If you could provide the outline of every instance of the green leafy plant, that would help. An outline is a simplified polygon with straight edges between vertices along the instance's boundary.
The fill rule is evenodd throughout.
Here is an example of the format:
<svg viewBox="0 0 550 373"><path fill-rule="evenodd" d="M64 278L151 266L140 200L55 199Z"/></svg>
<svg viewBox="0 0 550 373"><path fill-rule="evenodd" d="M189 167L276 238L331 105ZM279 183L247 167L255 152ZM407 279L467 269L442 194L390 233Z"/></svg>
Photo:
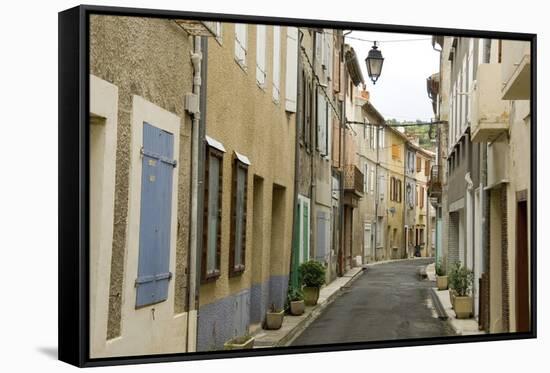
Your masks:
<svg viewBox="0 0 550 373"><path fill-rule="evenodd" d="M456 291L458 296L468 296L472 288L474 276L473 271L469 269L464 266L460 266L456 271L454 277L455 275L454 284L454 288Z"/></svg>
<svg viewBox="0 0 550 373"><path fill-rule="evenodd" d="M307 287L315 287L320 288L325 282L325 274L326 270L323 264L314 260L310 260L301 264L299 267L299 271L301 282Z"/></svg>
<svg viewBox="0 0 550 373"><path fill-rule="evenodd" d="M271 306L269 308L269 312L272 313L278 313L282 311L282 309L276 307L274 303L271 303Z"/></svg>
<svg viewBox="0 0 550 373"><path fill-rule="evenodd" d="M454 289L456 290L457 282L457 274L460 268L461 268L461 264L460 262L456 262L451 265L449 270L448 273L448 278L449 288Z"/></svg>
<svg viewBox="0 0 550 373"><path fill-rule="evenodd" d="M288 301L289 303L295 301L300 301L304 299L303 293L301 289L299 288L297 288L291 287L288 292Z"/></svg>

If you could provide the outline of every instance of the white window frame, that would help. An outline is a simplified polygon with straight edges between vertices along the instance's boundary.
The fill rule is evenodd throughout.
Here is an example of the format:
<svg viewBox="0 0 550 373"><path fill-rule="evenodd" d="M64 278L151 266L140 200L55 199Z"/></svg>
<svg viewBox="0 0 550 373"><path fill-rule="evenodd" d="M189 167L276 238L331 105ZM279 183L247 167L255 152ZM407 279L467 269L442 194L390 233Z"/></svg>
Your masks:
<svg viewBox="0 0 550 373"><path fill-rule="evenodd" d="M235 24L235 60L240 67L245 71L247 70L248 41L248 24ZM241 52L242 54L242 58L240 58ZM240 38L242 35L242 41Z"/></svg>
<svg viewBox="0 0 550 373"><path fill-rule="evenodd" d="M266 63L267 31L267 26L258 24L256 27L256 82L260 88L264 89L266 85L267 71Z"/></svg>
<svg viewBox="0 0 550 373"><path fill-rule="evenodd" d="M281 26L273 26L273 83L272 81L273 87L272 97L274 102L278 104L280 101L280 94L281 96L280 88L281 66Z"/></svg>

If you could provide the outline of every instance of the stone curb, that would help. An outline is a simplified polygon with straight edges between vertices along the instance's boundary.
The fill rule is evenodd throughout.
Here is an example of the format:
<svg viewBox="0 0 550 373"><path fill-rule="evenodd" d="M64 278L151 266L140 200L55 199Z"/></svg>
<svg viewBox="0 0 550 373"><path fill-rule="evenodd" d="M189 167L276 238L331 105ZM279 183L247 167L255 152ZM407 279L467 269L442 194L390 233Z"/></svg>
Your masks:
<svg viewBox="0 0 550 373"><path fill-rule="evenodd" d="M435 309L438 315L438 318L442 320L447 320L449 317L439 298L439 297L436 292L438 291L434 288L430 288L432 300ZM450 323L453 328L454 329L452 323Z"/></svg>

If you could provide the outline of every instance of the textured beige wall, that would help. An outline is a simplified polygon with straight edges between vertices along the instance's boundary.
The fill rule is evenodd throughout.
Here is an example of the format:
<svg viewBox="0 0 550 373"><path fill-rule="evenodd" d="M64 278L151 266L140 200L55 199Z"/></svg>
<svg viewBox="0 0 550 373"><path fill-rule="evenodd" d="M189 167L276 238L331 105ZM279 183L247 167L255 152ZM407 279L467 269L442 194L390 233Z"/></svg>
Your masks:
<svg viewBox="0 0 550 373"><path fill-rule="evenodd" d="M90 73L117 86L119 90L118 113L118 143L116 153L116 181L114 226L109 299L108 338L114 338L121 335L122 303L124 299L123 288L127 239L128 197L129 185L132 95L138 95L181 118L179 164L178 206L177 215L178 222L175 281L175 312L184 312L187 307L186 301L187 279L186 273L188 245L189 175L191 121L183 107L184 94L192 90L192 68L189 57L189 52L192 46L190 36L172 21L163 19L92 15L90 21Z"/></svg>
<svg viewBox="0 0 550 373"><path fill-rule="evenodd" d="M263 282L271 275L288 275L291 246L293 199L294 190L295 114L286 112L284 107L285 91L285 78L286 28L281 27L281 72L280 86L281 96L278 104L272 100L272 48L273 35L271 26L267 27L266 59L267 75L265 89L259 87L256 82L256 25L248 25L248 47L246 72L234 60L234 24L225 23L223 27L223 39L221 43L209 39L208 62L208 91L206 121L206 131L207 135L221 142L226 149L223 164L223 184L221 242L221 275L216 281L201 285L200 294L200 304L204 305L238 292L251 286L251 266L253 250L262 250L261 261L263 267L271 270L262 270ZM263 180L263 240L260 249L254 244L252 219L247 219L246 259L246 270L240 275L232 278L228 278L229 252L232 160L234 150L245 155L251 160L248 176L248 195L247 216L252 217L253 207L254 175L262 176ZM272 194L274 185L285 187L285 222L271 222ZM282 247L271 248L271 227L283 224L282 230L284 237ZM270 254L270 250L278 250L276 255Z"/></svg>

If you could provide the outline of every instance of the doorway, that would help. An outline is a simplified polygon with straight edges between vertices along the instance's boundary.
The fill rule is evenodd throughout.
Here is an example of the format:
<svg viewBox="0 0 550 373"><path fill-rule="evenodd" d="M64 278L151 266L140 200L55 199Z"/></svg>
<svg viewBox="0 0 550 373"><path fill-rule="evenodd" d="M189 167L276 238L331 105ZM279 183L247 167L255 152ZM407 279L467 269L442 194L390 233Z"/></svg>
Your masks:
<svg viewBox="0 0 550 373"><path fill-rule="evenodd" d="M529 272L528 233L528 226L527 203L526 199L517 202L516 240L516 332L527 332L530 330L529 299Z"/></svg>

